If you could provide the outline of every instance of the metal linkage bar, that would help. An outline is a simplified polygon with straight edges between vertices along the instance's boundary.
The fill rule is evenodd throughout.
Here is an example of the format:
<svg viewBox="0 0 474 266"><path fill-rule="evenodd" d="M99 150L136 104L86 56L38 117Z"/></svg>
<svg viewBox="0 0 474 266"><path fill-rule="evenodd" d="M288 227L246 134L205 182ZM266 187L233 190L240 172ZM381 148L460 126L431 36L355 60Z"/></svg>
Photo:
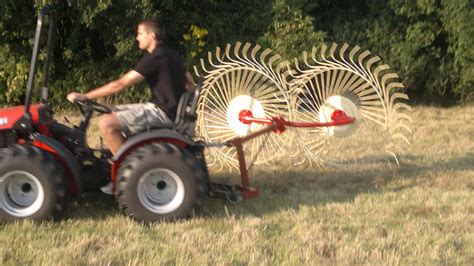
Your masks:
<svg viewBox="0 0 474 266"><path fill-rule="evenodd" d="M226 142L226 146L233 146L237 149L237 153L239 162L239 168L241 176L242 187L237 187L240 191L241 194L244 199L254 198L259 196L259 192L257 189L250 186L250 180L243 149L243 145L245 142L264 134L272 132L281 133L285 131L286 127L320 127L337 126L350 124L355 122L355 118L346 115L346 113L340 110L335 110L331 117L333 121L324 123L316 122L300 122L286 121L283 117L261 118L254 118L250 110L242 110L239 115L239 119L242 123L247 124L254 123L267 124L268 126L260 130L243 137L238 137Z"/></svg>

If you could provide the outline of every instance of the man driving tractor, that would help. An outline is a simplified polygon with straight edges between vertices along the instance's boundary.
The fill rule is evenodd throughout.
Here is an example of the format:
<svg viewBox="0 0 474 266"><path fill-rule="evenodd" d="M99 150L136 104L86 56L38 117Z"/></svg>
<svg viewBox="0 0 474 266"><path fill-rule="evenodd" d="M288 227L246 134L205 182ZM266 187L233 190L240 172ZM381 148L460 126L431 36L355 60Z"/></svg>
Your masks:
<svg viewBox="0 0 474 266"><path fill-rule="evenodd" d="M148 19L138 23L136 39L140 49L146 50L146 54L141 58L134 68L119 78L104 85L85 93L72 92L67 95L67 99L73 103L77 100L90 100L115 94L128 88L146 79L152 92L152 96L149 102L116 106L112 113L102 115L99 121L99 127L110 150L114 155L125 141L124 134L128 136L160 125L174 121L179 100L182 94L186 89L190 90L194 87L194 82L189 72L185 70L182 60L176 52L165 45L166 32L156 20ZM104 187L102 190L107 193L112 191Z"/></svg>

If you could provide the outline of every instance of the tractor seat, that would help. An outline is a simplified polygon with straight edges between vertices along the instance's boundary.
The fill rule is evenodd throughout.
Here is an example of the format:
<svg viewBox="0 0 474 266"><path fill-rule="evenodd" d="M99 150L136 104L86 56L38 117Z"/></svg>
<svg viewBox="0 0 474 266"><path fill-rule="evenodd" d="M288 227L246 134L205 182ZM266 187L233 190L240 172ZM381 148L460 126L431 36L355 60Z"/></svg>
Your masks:
<svg viewBox="0 0 474 266"><path fill-rule="evenodd" d="M184 135L188 137L193 138L195 134L195 122L197 118L196 110L197 104L199 99L203 81L203 77L200 77L198 83L192 92L187 90L181 96L178 104L176 116L174 123L164 124L158 125L149 129L149 130L166 129L171 129L175 130Z"/></svg>

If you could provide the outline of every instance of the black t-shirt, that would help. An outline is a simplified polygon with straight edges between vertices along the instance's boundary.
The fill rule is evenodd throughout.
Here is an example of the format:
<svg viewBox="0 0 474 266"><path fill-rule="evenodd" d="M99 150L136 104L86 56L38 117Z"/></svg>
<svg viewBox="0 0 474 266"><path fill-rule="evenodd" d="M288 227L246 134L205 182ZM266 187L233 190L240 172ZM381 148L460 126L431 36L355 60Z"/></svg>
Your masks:
<svg viewBox="0 0 474 266"><path fill-rule="evenodd" d="M177 107L180 98L185 89L185 71L183 63L179 55L173 50L164 46L160 45L152 53L148 53L143 56L134 68L134 70L144 76L152 91L152 97L150 101L156 104L161 109L166 112L171 120L174 120L176 115Z"/></svg>

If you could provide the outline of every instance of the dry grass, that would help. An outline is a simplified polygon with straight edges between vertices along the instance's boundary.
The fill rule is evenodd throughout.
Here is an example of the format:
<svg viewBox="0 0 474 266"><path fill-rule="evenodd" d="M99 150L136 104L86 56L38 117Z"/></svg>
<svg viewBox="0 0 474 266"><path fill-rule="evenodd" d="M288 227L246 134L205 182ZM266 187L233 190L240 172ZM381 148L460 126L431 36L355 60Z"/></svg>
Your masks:
<svg viewBox="0 0 474 266"><path fill-rule="evenodd" d="M407 150L399 168L389 168L374 164L342 169L318 169L314 168L270 169L257 168L252 171L252 182L261 189L262 197L236 205L231 205L221 200L209 199L198 217L175 223L160 223L148 226L135 223L120 215L113 198L97 194L72 204L68 219L59 223L35 224L28 222L2 226L0 230L0 264L14 265L21 264L130 264L134 265L151 264L336 264L456 264L473 265L474 259L474 107L457 107L447 109L416 107L412 115L414 119L413 143ZM238 173L214 173L210 174L214 180L238 182Z"/></svg>

